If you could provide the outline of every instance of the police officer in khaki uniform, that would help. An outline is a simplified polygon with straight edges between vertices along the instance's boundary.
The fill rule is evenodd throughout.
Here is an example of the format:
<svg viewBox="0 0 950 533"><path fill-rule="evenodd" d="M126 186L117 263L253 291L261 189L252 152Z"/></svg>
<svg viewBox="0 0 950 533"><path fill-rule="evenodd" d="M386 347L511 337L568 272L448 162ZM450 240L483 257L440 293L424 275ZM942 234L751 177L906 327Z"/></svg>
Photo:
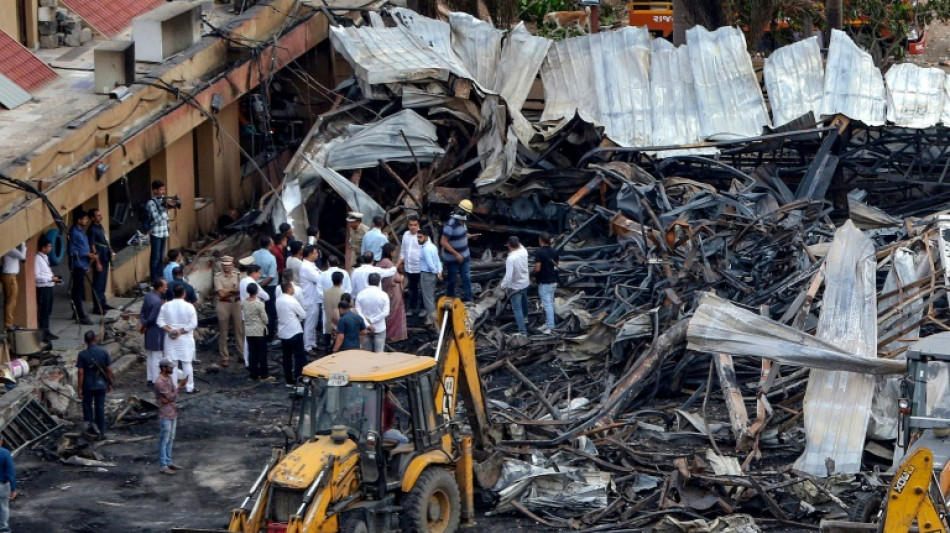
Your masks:
<svg viewBox="0 0 950 533"><path fill-rule="evenodd" d="M362 223L363 214L358 212L349 212L346 220L349 228L349 234L348 245L350 248L350 262L347 268L351 271L358 266L357 259L361 253L362 243L365 234L369 231L369 227Z"/></svg>
<svg viewBox="0 0 950 533"><path fill-rule="evenodd" d="M216 311L218 320L219 340L219 350L221 357L221 366L229 366L230 354L228 348L228 339L229 327L232 323L234 327L235 342L239 349L243 349L244 341L244 327L241 312L239 288L239 275L233 268L233 258L227 255L221 258L222 271L214 274L213 281L213 287L217 298L216 305Z"/></svg>

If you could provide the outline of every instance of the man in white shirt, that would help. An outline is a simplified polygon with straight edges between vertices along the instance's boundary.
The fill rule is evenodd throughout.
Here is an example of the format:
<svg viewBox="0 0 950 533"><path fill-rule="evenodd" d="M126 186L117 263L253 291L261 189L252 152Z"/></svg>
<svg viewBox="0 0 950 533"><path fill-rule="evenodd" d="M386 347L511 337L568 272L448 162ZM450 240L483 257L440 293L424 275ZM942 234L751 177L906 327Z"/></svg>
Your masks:
<svg viewBox="0 0 950 533"><path fill-rule="evenodd" d="M294 241L289 244L288 251L289 255L286 259L285 266L285 271L289 269L294 273L294 278L299 280L300 272L300 267L303 261L302 251L304 244L299 241Z"/></svg>
<svg viewBox="0 0 950 533"><path fill-rule="evenodd" d="M381 352L385 351L386 327L386 319L390 312L390 301L388 296L380 287L381 276L377 273L371 273L368 277L368 285L355 300L356 312L363 318L367 325L367 334L362 338L363 349L375 352Z"/></svg>
<svg viewBox="0 0 950 533"><path fill-rule="evenodd" d="M26 260L26 249L25 242L22 242L12 250L6 253L2 259L2 273L0 273L0 281L2 285L4 297L4 330L12 329L18 294L17 276L20 271L20 263Z"/></svg>
<svg viewBox="0 0 950 533"><path fill-rule="evenodd" d="M410 315L423 309L423 303L420 297L420 291L421 271L420 260L422 248L418 241L418 235L420 228L419 216L414 214L408 217L408 230L403 234L400 252L400 260L403 264L408 280L408 298L406 302L406 314Z"/></svg>
<svg viewBox="0 0 950 533"><path fill-rule="evenodd" d="M276 305L278 324L277 337L281 343L283 355L282 360L285 380L288 387L293 387L299 377L306 362L306 358L303 340L303 330L300 322L306 319L307 315L304 309L294 296L295 288L291 282L285 281L281 285L282 294L277 297Z"/></svg>
<svg viewBox="0 0 950 533"><path fill-rule="evenodd" d="M165 357L180 364L182 372L187 379L185 391L191 393L199 392L194 383L193 363L196 349L193 332L197 327L197 313L194 305L185 301L186 290L184 285L175 285L173 292L174 299L162 305L156 324L167 333L164 345L164 353Z"/></svg>
<svg viewBox="0 0 950 533"><path fill-rule="evenodd" d="M512 307L520 335L526 334L527 330L526 325L528 304L527 297L527 289L530 285L527 250L523 247L517 236L510 236L507 243L509 252L506 262L506 270L505 275L499 287L502 294L507 290L509 294Z"/></svg>
<svg viewBox="0 0 950 533"><path fill-rule="evenodd" d="M52 242L43 234L38 240L38 250L35 257L34 272L37 296L37 304L38 326L44 333L45 341L51 341L59 338L50 331L49 318L52 310L53 300L53 288L55 284L61 282L61 278L54 275L51 269L48 255L52 249Z"/></svg>
<svg viewBox="0 0 950 533"><path fill-rule="evenodd" d="M258 291L256 297L260 300L265 302L269 300L269 296L257 282L262 277L262 272L260 266L252 263L248 263L249 259L253 262L253 258L245 258L240 261L245 266L246 276L240 280L239 287L239 293L241 302L245 301L248 297L247 288L250 284L258 285ZM242 348L245 366L249 366L249 352L246 339Z"/></svg>
<svg viewBox="0 0 950 533"><path fill-rule="evenodd" d="M351 294L354 300L358 297L359 293L366 288L368 284L367 280L371 274L376 273L382 278L386 278L394 276L397 272L398 265L390 268L380 268L373 265L373 257L372 252L366 252L360 258L361 263L358 268L354 268L351 278L352 288L353 292Z"/></svg>
<svg viewBox="0 0 950 533"><path fill-rule="evenodd" d="M318 250L313 245L306 245L304 249L304 259L300 269L300 283L303 293L304 307L306 314L306 318L303 328L303 341L305 351L310 352L316 349L316 330L319 319L320 304L322 301L321 272L317 267L315 262L319 256Z"/></svg>

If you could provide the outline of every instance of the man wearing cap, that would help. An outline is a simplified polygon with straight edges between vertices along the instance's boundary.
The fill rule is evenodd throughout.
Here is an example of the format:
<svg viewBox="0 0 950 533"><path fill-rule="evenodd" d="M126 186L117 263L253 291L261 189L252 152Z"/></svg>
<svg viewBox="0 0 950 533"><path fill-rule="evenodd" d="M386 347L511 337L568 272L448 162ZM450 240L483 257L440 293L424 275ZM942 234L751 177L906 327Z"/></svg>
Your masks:
<svg viewBox="0 0 950 533"><path fill-rule="evenodd" d="M362 250L362 244L364 237L369 230L367 226L362 223L363 214L358 212L349 212L346 220L349 230L349 234L348 245L350 249L350 262L347 269L350 270L358 266L358 258Z"/></svg>
<svg viewBox="0 0 950 533"><path fill-rule="evenodd" d="M463 301L473 301L470 273L470 252L468 242L469 237L466 224L467 217L473 210L473 203L469 200L464 198L459 204L458 208L445 225L440 243L443 249L442 257L446 271L446 296L451 297L456 297L456 277L460 276L462 285Z"/></svg>
<svg viewBox="0 0 950 533"><path fill-rule="evenodd" d="M385 224L385 219L381 216L373 216L373 227L363 236L361 247L361 253L371 252L373 255L373 259L376 263L382 259L382 248L388 241L387 237L383 234L382 229Z"/></svg>
<svg viewBox="0 0 950 533"><path fill-rule="evenodd" d="M193 364L196 349L193 332L197 327L197 315L195 306L185 301L186 291L184 285L176 285L173 289L173 299L163 305L159 313L157 323L166 333L164 348L165 357L181 364L182 371L187 379L186 392L190 393L199 392L194 383Z"/></svg>
<svg viewBox="0 0 950 533"><path fill-rule="evenodd" d="M174 364L172 360L166 358L161 360L159 364L160 374L155 381L156 404L158 405L158 416L160 424L159 453L160 473L174 475L177 470L182 469L172 462L172 452L177 426L178 413L176 404L179 392L186 386L187 378L181 379L176 385L173 380Z"/></svg>
<svg viewBox="0 0 950 533"><path fill-rule="evenodd" d="M235 342L236 346L242 347L244 343L243 321L241 317L240 296L239 286L240 282L238 275L233 269L233 257L224 255L221 259L222 271L214 274L213 281L213 288L217 297L216 306L216 313L218 320L219 341L218 346L222 366L229 366L230 354L228 347L228 337L229 329L233 324Z"/></svg>

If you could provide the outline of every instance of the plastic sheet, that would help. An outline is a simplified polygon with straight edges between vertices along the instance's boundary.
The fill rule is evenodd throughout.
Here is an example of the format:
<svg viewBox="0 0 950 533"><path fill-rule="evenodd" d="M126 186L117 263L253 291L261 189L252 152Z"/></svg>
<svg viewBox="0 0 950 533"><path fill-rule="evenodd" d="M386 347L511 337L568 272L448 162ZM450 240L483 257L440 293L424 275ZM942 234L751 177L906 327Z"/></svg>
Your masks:
<svg viewBox="0 0 950 533"><path fill-rule="evenodd" d="M702 295L699 305L689 323L687 334L688 349L712 353L725 353L736 356L747 356L771 359L786 365L803 366L826 371L854 372L862 376L866 374L901 374L906 369L903 363L886 359L870 358L851 352L833 342L812 336L802 331L739 307L711 293Z"/></svg>
<svg viewBox="0 0 950 533"><path fill-rule="evenodd" d="M576 111L582 119L603 126L608 137L621 146L650 146L652 142L652 114L649 77L650 49L649 35L645 27L634 28L626 27L620 30L567 39L552 45L541 68L546 100L542 120L555 120L572 116Z"/></svg>
<svg viewBox="0 0 950 533"><path fill-rule="evenodd" d="M860 471L862 454L869 420L874 384L874 376L842 371L813 370L810 375L803 406L806 437L806 447L803 455L796 460L795 467L817 476L829 475L826 460L832 459L836 473L856 473ZM875 276L876 264L874 247L870 239L848 221L837 231L825 265L825 292L816 337L867 359L876 359L877 333L877 310Z"/></svg>
<svg viewBox="0 0 950 533"><path fill-rule="evenodd" d="M347 125L348 138L329 147L327 153L326 166L336 170L378 167L379 161L412 163L416 161L423 163L431 163L436 157L444 155L444 149L439 145L435 126L410 108L368 125Z"/></svg>
<svg viewBox="0 0 950 533"><path fill-rule="evenodd" d="M824 79L824 66L817 37L812 37L780 48L766 58L764 68L764 80L768 93L774 126L780 127L811 111L817 119L821 114Z"/></svg>
<svg viewBox="0 0 950 533"><path fill-rule="evenodd" d="M761 135L763 128L770 123L765 102L746 47L746 42L740 28L722 27L711 33L700 25L687 30L687 41L690 61L696 92L701 135L706 138L724 134L745 137L753 137Z"/></svg>
<svg viewBox="0 0 950 533"><path fill-rule="evenodd" d="M885 75L887 90L887 120L898 126L918 129L934 127L940 121L945 103L945 95L946 74L939 68L923 68L910 63L900 63L891 67Z"/></svg>
<svg viewBox="0 0 950 533"><path fill-rule="evenodd" d="M885 121L886 92L883 78L880 71L874 64L870 55L859 48L855 44L845 33L838 30L832 30L831 39L826 67L822 111L824 115L842 114L852 119L861 121L872 126L883 125Z"/></svg>

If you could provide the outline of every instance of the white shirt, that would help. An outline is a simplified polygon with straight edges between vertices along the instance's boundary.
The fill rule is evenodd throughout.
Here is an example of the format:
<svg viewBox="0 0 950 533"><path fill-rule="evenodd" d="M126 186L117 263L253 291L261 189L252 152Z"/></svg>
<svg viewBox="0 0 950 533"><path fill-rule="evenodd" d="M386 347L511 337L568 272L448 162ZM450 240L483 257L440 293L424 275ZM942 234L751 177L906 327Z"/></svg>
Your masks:
<svg viewBox="0 0 950 533"><path fill-rule="evenodd" d="M322 286L321 288L320 281L322 273L312 261L303 260L300 270L300 283L306 308L315 310L320 303L322 303L323 297Z"/></svg>
<svg viewBox="0 0 950 533"><path fill-rule="evenodd" d="M41 252L37 252L34 265L34 272L37 287L51 287L55 285L53 281L54 275L50 267L49 260L47 256Z"/></svg>
<svg viewBox="0 0 950 533"><path fill-rule="evenodd" d="M286 259L285 264L286 268L290 268L294 275L294 280L299 282L300 270L301 265L303 261L301 259L294 256L291 256Z"/></svg>
<svg viewBox="0 0 950 533"><path fill-rule="evenodd" d="M181 298L176 298L162 305L156 324L161 328L168 326L174 329L184 329L186 333L173 340L167 333L164 344L164 354L171 359L188 362L193 360L195 355L195 341L192 333L197 327L197 313L195 307Z"/></svg>
<svg viewBox="0 0 950 533"><path fill-rule="evenodd" d="M341 272L343 275L342 289L344 293L351 293L352 287L350 276L346 271L338 267L329 267L326 271L322 272L320 279L321 290L325 291L333 287L332 276L334 272Z"/></svg>
<svg viewBox="0 0 950 533"><path fill-rule="evenodd" d="M390 311L390 303L389 296L378 286L368 286L361 291L355 302L356 312L363 317L368 326L372 327L376 333L387 331L385 320L389 315Z"/></svg>
<svg viewBox="0 0 950 533"><path fill-rule="evenodd" d="M294 336L303 332L301 322L306 318L306 314L302 306L292 295L282 294L276 298L276 310L278 323L277 336L280 339L290 339Z"/></svg>
<svg viewBox="0 0 950 533"><path fill-rule="evenodd" d="M500 287L518 291L527 288L530 284L528 269L528 254L525 246L521 246L517 249L509 252L506 262L506 271Z"/></svg>
<svg viewBox="0 0 950 533"><path fill-rule="evenodd" d="M293 296L298 302L301 306L305 306L305 302L303 298L303 292L301 287L296 283L292 283L293 289L294 287L294 292ZM277 296L284 294L282 288L278 285L278 289L279 295Z"/></svg>
<svg viewBox="0 0 950 533"><path fill-rule="evenodd" d="M403 260L405 269L407 273L415 274L420 272L420 256L422 246L419 245L417 236L412 234L408 230L403 234L400 254L400 258Z"/></svg>
<svg viewBox="0 0 950 533"><path fill-rule="evenodd" d="M264 302L269 301L269 296L251 276L246 276L241 279L239 285L240 299L243 303L248 297L247 288L252 283L258 286L257 298Z"/></svg>
<svg viewBox="0 0 950 533"><path fill-rule="evenodd" d="M22 242L3 256L2 267L2 274L18 274L20 271L20 262L26 260L26 251L25 242Z"/></svg>
<svg viewBox="0 0 950 533"><path fill-rule="evenodd" d="M386 278L394 276L398 270L394 267L384 269L371 265L364 264L354 270L351 279L353 292L351 294L355 299L368 285L368 278L370 274L375 273L380 274L381 278Z"/></svg>

